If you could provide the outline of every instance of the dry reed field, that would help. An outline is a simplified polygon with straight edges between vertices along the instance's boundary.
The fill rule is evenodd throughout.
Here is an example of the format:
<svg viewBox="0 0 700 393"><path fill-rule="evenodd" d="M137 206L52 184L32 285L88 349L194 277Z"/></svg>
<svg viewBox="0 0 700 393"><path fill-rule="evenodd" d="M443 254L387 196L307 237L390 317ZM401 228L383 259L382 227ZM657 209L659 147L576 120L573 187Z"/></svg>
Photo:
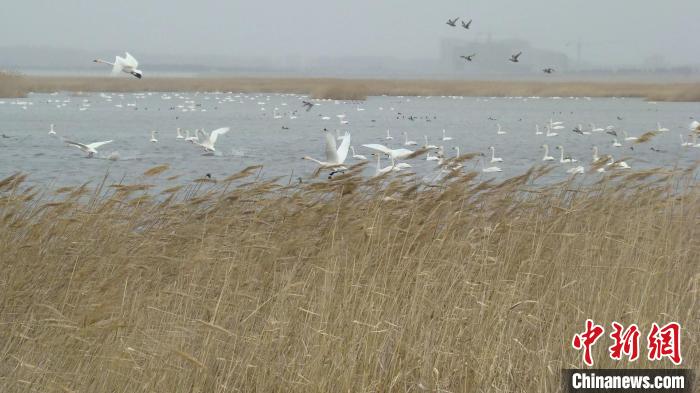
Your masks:
<svg viewBox="0 0 700 393"><path fill-rule="evenodd" d="M85 92L135 92L148 91L167 92L174 91L187 92L198 91L205 92L228 91L245 93L274 92L308 94L316 98L352 100L362 100L369 96L389 95L398 96L440 96L445 95L468 96L537 96L550 97L554 96L621 97L637 97L657 101L700 101L700 83L637 83L615 82L547 82L505 81L385 80L316 78L249 78L227 77L177 78L156 77L139 80L134 78L62 77L0 75L0 97L16 97L25 95L29 92L47 93L58 91Z"/></svg>
<svg viewBox="0 0 700 393"><path fill-rule="evenodd" d="M364 180L359 174L362 164L330 181L288 185L280 179L255 180L255 166L221 181L203 179L182 186L165 165L146 171L140 184L97 184L46 191L27 185L23 173L0 181L0 390L4 392L331 392L554 392L560 389L560 369L582 366L581 354L571 348L571 340L589 318L609 326L609 322L637 323L644 332L654 322L678 321L683 325L682 348L685 368L699 367L700 195L695 170L612 173L590 186L569 182L537 187L533 182L548 171L540 167L503 182L479 182L477 173L453 174L437 185L420 184L408 175ZM671 367L669 361L650 363L644 356L634 364L609 360L606 343L598 343L593 352L597 367ZM168 178L174 186L156 194L147 183L154 178Z"/></svg>

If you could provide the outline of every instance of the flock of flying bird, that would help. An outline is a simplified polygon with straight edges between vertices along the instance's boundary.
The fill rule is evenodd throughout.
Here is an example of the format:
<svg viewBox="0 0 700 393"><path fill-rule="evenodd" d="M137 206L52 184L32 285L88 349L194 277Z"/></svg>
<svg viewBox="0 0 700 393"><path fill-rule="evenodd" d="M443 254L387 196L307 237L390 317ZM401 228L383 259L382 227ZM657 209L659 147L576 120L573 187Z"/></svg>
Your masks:
<svg viewBox="0 0 700 393"><path fill-rule="evenodd" d="M517 64L520 60L519 59L523 52L521 51L510 56L509 61ZM469 55L462 55L459 57L471 63L478 54L474 53ZM457 18L447 20L446 25L453 27L457 27L457 23L461 17L455 17ZM465 29L469 30L472 24L473 20L471 19L466 23L463 19L461 22L461 26ZM543 72L547 74L551 74L555 72L554 68L550 67L547 67L542 69Z"/></svg>

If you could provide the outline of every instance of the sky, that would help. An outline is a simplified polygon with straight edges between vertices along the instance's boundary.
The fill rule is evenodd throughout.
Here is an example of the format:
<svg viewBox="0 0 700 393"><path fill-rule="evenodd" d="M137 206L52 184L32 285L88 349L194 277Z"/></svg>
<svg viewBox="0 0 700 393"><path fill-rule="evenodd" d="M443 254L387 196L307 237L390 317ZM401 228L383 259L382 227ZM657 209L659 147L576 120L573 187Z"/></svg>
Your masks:
<svg viewBox="0 0 700 393"><path fill-rule="evenodd" d="M0 47L32 46L95 50L128 50L144 61L150 53L192 56L210 55L283 58L289 56L315 57L389 56L404 59L434 58L438 56L440 39L447 38L483 39L488 33L495 39L524 39L537 48L557 50L575 56L575 42L581 40L583 59L592 64L607 66L639 64L652 55L662 55L667 65L700 64L700 47L695 44L700 38L700 0L432 0L298 0L292 1L140 0L101 1L97 0L25 0L3 2L0 18ZM445 25L446 19L457 16L474 20L471 31Z"/></svg>

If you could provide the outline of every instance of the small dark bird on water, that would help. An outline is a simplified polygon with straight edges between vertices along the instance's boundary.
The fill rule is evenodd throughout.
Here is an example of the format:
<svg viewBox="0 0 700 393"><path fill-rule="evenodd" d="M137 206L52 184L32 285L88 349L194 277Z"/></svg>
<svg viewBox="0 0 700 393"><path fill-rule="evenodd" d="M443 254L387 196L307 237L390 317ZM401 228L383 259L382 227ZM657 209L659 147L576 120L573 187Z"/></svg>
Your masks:
<svg viewBox="0 0 700 393"><path fill-rule="evenodd" d="M470 62L471 62L476 55L477 54L470 54L472 55L465 56L463 55L459 57L462 58Z"/></svg>
<svg viewBox="0 0 700 393"><path fill-rule="evenodd" d="M515 63L519 62L519 57L521 56L522 52L518 52L518 53L511 56L510 61Z"/></svg>
<svg viewBox="0 0 700 393"><path fill-rule="evenodd" d="M448 25L452 27L456 27L456 23L459 19L459 17L458 17L454 19L447 19L449 20L445 23Z"/></svg>
<svg viewBox="0 0 700 393"><path fill-rule="evenodd" d="M205 177L209 179L213 178L212 177L210 173L206 173Z"/></svg>
<svg viewBox="0 0 700 393"><path fill-rule="evenodd" d="M655 152L664 153L667 151L665 150L657 149L653 147L650 147L650 151L651 150Z"/></svg>
<svg viewBox="0 0 700 393"><path fill-rule="evenodd" d="M3 133L2 136L2 138L7 139L11 138L11 137L6 135L6 134Z"/></svg>
<svg viewBox="0 0 700 393"><path fill-rule="evenodd" d="M310 111L315 104L312 103L307 101L302 101L302 105L305 107L307 112Z"/></svg>
<svg viewBox="0 0 700 393"><path fill-rule="evenodd" d="M575 127L572 131L581 135L584 135L582 130L577 126L578 127Z"/></svg>
<svg viewBox="0 0 700 393"><path fill-rule="evenodd" d="M463 20L461 23L463 28L468 29L469 29L472 23L472 22L471 18L469 21L465 23Z"/></svg>
<svg viewBox="0 0 700 393"><path fill-rule="evenodd" d="M542 70L544 71L543 72L547 74L552 74L555 70L552 68L546 68Z"/></svg>
<svg viewBox="0 0 700 393"><path fill-rule="evenodd" d="M619 120L623 120L623 118L619 116L617 116L618 121Z"/></svg>
<svg viewBox="0 0 700 393"><path fill-rule="evenodd" d="M610 130L606 131L607 134L615 136L618 136L615 130Z"/></svg>

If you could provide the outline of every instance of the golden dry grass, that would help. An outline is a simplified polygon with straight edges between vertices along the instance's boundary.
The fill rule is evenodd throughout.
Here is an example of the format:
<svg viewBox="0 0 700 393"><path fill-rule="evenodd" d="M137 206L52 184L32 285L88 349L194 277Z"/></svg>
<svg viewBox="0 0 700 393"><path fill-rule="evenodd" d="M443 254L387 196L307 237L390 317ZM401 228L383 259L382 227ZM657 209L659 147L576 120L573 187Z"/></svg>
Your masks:
<svg viewBox="0 0 700 393"><path fill-rule="evenodd" d="M349 392L465 392L469 391L554 392L560 388L560 369L581 366L581 355L571 348L571 340L589 317L609 328L609 322L636 323L646 332L652 322L678 321L684 326L682 346L685 368L699 367L700 191L692 172L626 172L585 187L566 182L548 187L534 187L530 181L546 172L539 169L501 183L477 182L477 173L456 174L437 186L420 185L408 176L361 180L356 168L332 181L283 187L274 181L247 180L255 167L219 182L210 181L172 187L158 195L148 194L148 184L63 188L49 194L23 184L24 174L0 181L0 390L4 392L228 392L236 391ZM631 366L607 360L607 341L593 348L597 367ZM172 176L166 167L147 171L148 179ZM671 364L638 360L632 367L667 367Z"/></svg>
<svg viewBox="0 0 700 393"><path fill-rule="evenodd" d="M3 71L0 70L0 97L5 98L17 98L24 97L30 91L27 91L24 82L24 78L20 75Z"/></svg>
<svg viewBox="0 0 700 393"><path fill-rule="evenodd" d="M700 101L700 83L636 83L614 82L547 82L503 81L385 80L314 78L239 78L235 77L203 78L146 78L139 80L134 78L62 77L51 77L29 76L7 78L0 75L0 85L10 92L51 92L60 91L83 92L111 91L118 92L156 91L163 92L174 91L189 92L193 91L274 92L309 94L316 98L324 98L350 100L360 100L370 96L388 95L401 96L457 95L462 96L537 96L639 97L657 101Z"/></svg>

